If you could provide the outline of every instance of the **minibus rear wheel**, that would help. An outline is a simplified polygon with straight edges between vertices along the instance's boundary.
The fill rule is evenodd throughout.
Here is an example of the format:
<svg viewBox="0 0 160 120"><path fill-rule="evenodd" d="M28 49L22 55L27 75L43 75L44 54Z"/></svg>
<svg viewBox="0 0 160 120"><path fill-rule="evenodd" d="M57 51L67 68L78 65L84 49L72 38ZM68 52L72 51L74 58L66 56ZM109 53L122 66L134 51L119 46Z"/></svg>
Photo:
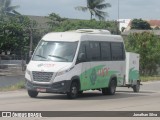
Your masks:
<svg viewBox="0 0 160 120"><path fill-rule="evenodd" d="M109 87L107 88L102 88L102 94L105 95L114 95L116 91L116 80L112 79L110 82Z"/></svg>
<svg viewBox="0 0 160 120"><path fill-rule="evenodd" d="M114 95L116 91L117 84L115 79L112 79L110 82L110 84L108 90L108 94L110 95Z"/></svg>
<svg viewBox="0 0 160 120"><path fill-rule="evenodd" d="M38 94L38 92L36 91L28 90L28 95L32 98L36 98Z"/></svg>

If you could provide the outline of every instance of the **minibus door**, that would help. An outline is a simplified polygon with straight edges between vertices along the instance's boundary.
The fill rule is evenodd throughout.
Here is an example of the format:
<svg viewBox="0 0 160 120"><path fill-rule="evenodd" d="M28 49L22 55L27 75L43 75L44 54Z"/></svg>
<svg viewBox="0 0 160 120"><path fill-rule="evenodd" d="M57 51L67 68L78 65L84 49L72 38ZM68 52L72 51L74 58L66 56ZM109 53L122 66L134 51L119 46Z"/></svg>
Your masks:
<svg viewBox="0 0 160 120"><path fill-rule="evenodd" d="M90 89L90 69L91 65L89 64L91 64L88 58L89 54L88 56L87 51L89 43L85 41L84 41L82 42L81 43L81 44L79 52L79 58L81 58L80 62L81 61L80 65L81 64L82 64L81 67L80 84L81 82L81 90L85 90Z"/></svg>

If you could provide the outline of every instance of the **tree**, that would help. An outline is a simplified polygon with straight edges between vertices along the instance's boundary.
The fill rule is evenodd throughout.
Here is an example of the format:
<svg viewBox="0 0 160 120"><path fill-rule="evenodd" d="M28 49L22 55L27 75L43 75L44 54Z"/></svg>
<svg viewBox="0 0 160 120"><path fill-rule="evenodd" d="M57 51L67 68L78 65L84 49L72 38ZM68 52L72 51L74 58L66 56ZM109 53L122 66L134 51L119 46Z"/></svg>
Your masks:
<svg viewBox="0 0 160 120"><path fill-rule="evenodd" d="M31 20L26 16L23 16L14 10L20 6L11 6L11 0L0 0L0 54L3 52L7 53L7 51L10 51L10 57L14 55L15 56L17 56L16 59L21 59L25 55L26 57L29 52L29 49L32 50L32 46L35 47L39 41L41 36L43 34L41 29L37 29L37 24L35 21Z"/></svg>
<svg viewBox="0 0 160 120"><path fill-rule="evenodd" d="M10 51L10 57L14 55L17 56L16 59L20 59L25 56L26 57L28 56L29 50L35 47L39 41L42 34L39 29L35 29L37 28L37 24L36 22L29 19L28 17L20 15L16 16L4 16L6 17L5 21L1 21L0 24L0 53L1 55L2 51L6 53L8 52L6 51ZM31 42L31 36L33 37L31 47L29 47Z"/></svg>
<svg viewBox="0 0 160 120"><path fill-rule="evenodd" d="M103 12L102 10L108 7L112 7L111 6L109 3L105 3L104 4L105 0L87 0L87 7L81 6L76 7L75 9L78 10L85 12L89 10L91 17L92 20L94 15L96 17L100 20L104 20L107 15L108 15L107 12Z"/></svg>
<svg viewBox="0 0 160 120"><path fill-rule="evenodd" d="M7 20L6 20L0 23L1 28L0 31L0 40L1 38L0 45L0 49L6 52L6 51L10 51L15 54L17 54L22 51L22 50L27 43L29 41L25 38L27 37L26 31L25 33L24 29L26 25L25 26L25 22L24 20L21 24L19 21L19 16L11 17L13 16L9 16L8 15Z"/></svg>
<svg viewBox="0 0 160 120"><path fill-rule="evenodd" d="M140 73L143 75L156 75L157 65L160 65L160 38L152 33L148 32L144 32L142 33L134 33L129 35L126 41L126 47L127 51L131 52L135 52L140 54Z"/></svg>
<svg viewBox="0 0 160 120"><path fill-rule="evenodd" d="M147 30L151 29L150 24L148 22L141 19L134 19L131 23L131 29L145 30Z"/></svg>
<svg viewBox="0 0 160 120"><path fill-rule="evenodd" d="M83 29L105 29L109 30L112 34L117 34L117 28L116 30L117 26L118 25L114 22L116 21L104 21L88 20L66 20L62 22L59 26L54 29L54 31L59 31L59 32L72 30Z"/></svg>
<svg viewBox="0 0 160 120"><path fill-rule="evenodd" d="M53 29L58 26L64 21L67 19L65 18L61 18L58 14L54 13L52 13L48 15L50 16L46 17L49 19L49 22L46 23L51 27L49 28Z"/></svg>
<svg viewBox="0 0 160 120"><path fill-rule="evenodd" d="M5 15L9 15L20 14L16 11L14 10L16 9L20 6L11 6L11 0L0 0L0 14Z"/></svg>

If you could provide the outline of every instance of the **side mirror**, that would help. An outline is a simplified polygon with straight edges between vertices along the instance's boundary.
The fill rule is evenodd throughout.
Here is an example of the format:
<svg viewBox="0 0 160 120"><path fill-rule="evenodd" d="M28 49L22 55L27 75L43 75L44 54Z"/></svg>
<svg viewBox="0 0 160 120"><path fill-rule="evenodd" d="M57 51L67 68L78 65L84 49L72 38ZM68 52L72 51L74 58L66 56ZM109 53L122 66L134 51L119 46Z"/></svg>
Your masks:
<svg viewBox="0 0 160 120"><path fill-rule="evenodd" d="M78 56L78 61L81 62L85 62L86 60L86 58L85 53L80 53Z"/></svg>

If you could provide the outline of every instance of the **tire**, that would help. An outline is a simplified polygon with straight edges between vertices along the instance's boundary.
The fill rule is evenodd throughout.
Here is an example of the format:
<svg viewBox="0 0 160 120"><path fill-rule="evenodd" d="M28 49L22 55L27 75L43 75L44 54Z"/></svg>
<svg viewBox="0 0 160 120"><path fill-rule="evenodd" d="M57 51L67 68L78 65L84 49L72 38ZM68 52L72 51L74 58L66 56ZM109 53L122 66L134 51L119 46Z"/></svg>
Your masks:
<svg viewBox="0 0 160 120"><path fill-rule="evenodd" d="M116 91L116 81L115 80L111 80L108 88L102 88L102 94L105 95L114 95Z"/></svg>
<svg viewBox="0 0 160 120"><path fill-rule="evenodd" d="M108 95L108 88L102 88L102 94L104 95Z"/></svg>
<svg viewBox="0 0 160 120"><path fill-rule="evenodd" d="M83 91L78 91L78 94L81 94L79 95L83 94Z"/></svg>
<svg viewBox="0 0 160 120"><path fill-rule="evenodd" d="M138 80L136 85L133 85L132 89L133 87L133 92L139 92L140 90L140 82Z"/></svg>
<svg viewBox="0 0 160 120"><path fill-rule="evenodd" d="M35 91L28 90L28 95L32 98L36 98L38 94L38 93L39 92Z"/></svg>
<svg viewBox="0 0 160 120"><path fill-rule="evenodd" d="M67 93L67 97L70 99L74 99L77 98L78 94L78 87L79 89L78 84L77 82L72 82L70 87L70 91Z"/></svg>

